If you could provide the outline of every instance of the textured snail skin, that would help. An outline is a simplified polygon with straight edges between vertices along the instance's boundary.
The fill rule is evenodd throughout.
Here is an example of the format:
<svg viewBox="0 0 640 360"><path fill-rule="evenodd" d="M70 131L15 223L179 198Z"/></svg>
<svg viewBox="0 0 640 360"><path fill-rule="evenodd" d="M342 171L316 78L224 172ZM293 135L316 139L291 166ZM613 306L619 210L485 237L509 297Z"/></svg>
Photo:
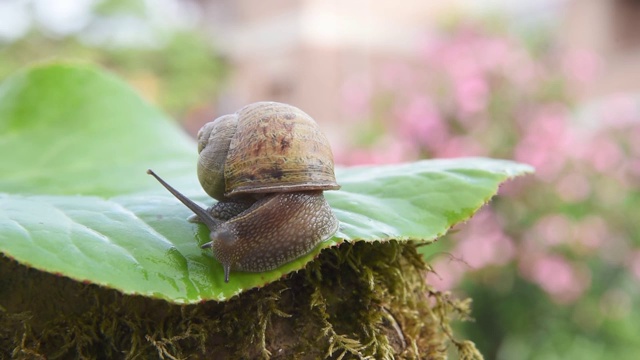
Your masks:
<svg viewBox="0 0 640 360"><path fill-rule="evenodd" d="M310 191L307 192L281 193L270 195L255 202L249 209L221 225L211 233L212 246L214 256L223 266L227 275L229 270L259 272L271 270L298 258L312 250L316 245L332 236L338 230L338 222L321 191Z"/></svg>
<svg viewBox="0 0 640 360"><path fill-rule="evenodd" d="M219 201L205 211L216 220L226 221L236 216L250 208L254 204L256 200L251 198L243 198L239 199L235 199L226 201ZM204 223L198 216L194 214L188 218L188 221L196 223Z"/></svg>

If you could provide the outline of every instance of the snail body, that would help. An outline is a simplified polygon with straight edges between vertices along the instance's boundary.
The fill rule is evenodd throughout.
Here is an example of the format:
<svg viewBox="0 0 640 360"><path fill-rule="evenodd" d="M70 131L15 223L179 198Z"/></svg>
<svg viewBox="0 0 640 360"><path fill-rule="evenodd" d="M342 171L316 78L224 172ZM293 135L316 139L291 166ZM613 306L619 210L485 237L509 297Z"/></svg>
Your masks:
<svg viewBox="0 0 640 360"><path fill-rule="evenodd" d="M221 116L212 122L205 124L198 134L198 178L205 192L219 201L206 210L185 197L149 170L152 175L175 196L195 213L189 220L204 223L210 230L210 240L203 248L212 248L214 258L222 264L227 282L231 271L261 272L274 269L309 252L319 243L329 238L337 231L339 223L323 195L323 190L334 190L340 187L335 180L333 158L328 141L312 118L293 106L272 102L260 102L245 106L234 114Z"/></svg>

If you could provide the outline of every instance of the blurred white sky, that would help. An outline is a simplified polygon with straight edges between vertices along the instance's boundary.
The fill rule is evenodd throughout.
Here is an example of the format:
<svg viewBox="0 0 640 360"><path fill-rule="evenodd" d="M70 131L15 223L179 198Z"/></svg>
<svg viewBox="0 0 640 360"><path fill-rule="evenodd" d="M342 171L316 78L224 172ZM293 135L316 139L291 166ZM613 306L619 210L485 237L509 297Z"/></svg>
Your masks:
<svg viewBox="0 0 640 360"><path fill-rule="evenodd" d="M89 30L85 28L92 19L92 9L98 0L0 0L0 42L9 42L23 36L34 26L38 27L53 36L63 36L81 32L81 39L93 43L103 43L117 45L154 45L154 32L192 26L196 24L200 15L191 2L176 0L141 0L146 12L144 19L131 16L120 16L98 19ZM558 10L566 0L528 0L520 1L498 0L478 0L472 1L452 0L445 3L435 0L397 0L392 3L395 14L405 12L408 17L417 6L422 9L449 7L475 13L495 12L505 14L510 18L517 18L520 24L552 20L557 16ZM336 20L329 11L320 11L313 16L309 16L311 22L307 28L313 28L318 39L330 40L336 36L335 30L340 31L340 36L347 34L358 36L355 30L367 32L366 36L385 36L385 34L371 32L371 27L354 27L343 29L332 26ZM338 3L340 8L356 7L363 10L362 19L366 19L366 9L372 6L378 7L386 5L380 0L345 0ZM318 2L318 7L335 7L336 1ZM353 25L363 25L362 21Z"/></svg>
<svg viewBox="0 0 640 360"><path fill-rule="evenodd" d="M154 45L156 38L156 33L183 28L188 28L196 24L198 19L198 13L191 3L174 0L140 0L144 12L143 16L121 15L95 18L93 10L98 0L0 0L0 42L10 42L23 36L33 27L38 27L51 36L64 36L78 33L81 39L90 43L99 43L109 45ZM90 21L94 22L90 28L86 28Z"/></svg>

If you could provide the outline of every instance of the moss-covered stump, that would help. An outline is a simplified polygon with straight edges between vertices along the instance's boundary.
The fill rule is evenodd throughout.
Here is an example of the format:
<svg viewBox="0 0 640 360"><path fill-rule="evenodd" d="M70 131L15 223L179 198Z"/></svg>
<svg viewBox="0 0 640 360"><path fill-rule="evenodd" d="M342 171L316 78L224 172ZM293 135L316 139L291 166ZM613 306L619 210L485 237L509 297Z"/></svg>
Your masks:
<svg viewBox="0 0 640 360"><path fill-rule="evenodd" d="M178 305L139 296L127 296L113 290L76 282L67 278L32 270L0 255L0 358L56 359L61 358L133 359L266 358L278 359L359 358L445 358L450 345L457 347L462 358L480 357L472 343L454 340L448 322L454 318L466 318L469 301L458 301L429 287L424 280L428 269L414 243L385 242L344 244L338 248L326 250L304 269L259 289L254 289L223 303L213 301L195 305Z"/></svg>

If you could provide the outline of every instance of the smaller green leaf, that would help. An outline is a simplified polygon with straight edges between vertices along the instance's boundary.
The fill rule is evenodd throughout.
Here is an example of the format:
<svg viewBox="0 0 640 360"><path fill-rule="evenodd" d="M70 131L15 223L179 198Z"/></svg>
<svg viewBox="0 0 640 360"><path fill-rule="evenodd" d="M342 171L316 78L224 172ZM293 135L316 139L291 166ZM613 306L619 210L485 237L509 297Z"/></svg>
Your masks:
<svg viewBox="0 0 640 360"><path fill-rule="evenodd" d="M345 224L341 231L341 237L348 240L374 241L392 239L430 241L440 236L454 224L466 220L497 192L499 184L513 177L534 171L530 166L509 161L481 158L429 160L397 165L357 167L337 170L342 189L338 192L325 192L326 197ZM348 224L358 224L357 228Z"/></svg>

